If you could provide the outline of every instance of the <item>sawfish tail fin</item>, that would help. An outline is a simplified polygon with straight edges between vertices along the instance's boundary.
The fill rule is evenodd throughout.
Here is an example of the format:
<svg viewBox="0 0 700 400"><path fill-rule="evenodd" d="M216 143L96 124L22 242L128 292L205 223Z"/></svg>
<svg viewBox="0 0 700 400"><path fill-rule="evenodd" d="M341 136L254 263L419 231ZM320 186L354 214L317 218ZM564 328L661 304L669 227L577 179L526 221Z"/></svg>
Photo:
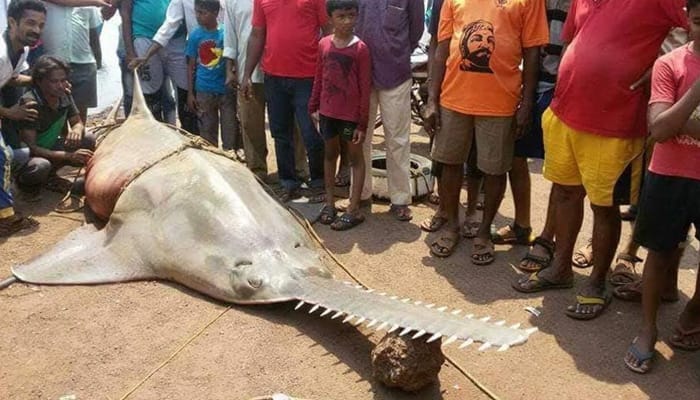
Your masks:
<svg viewBox="0 0 700 400"><path fill-rule="evenodd" d="M97 230L93 225L86 225L72 232L49 251L23 264L14 266L11 271L17 279L24 282L38 284L94 284L152 279L155 275L152 270L144 265L137 258L124 256L127 252L119 248L118 244L121 240L112 240L107 229Z"/></svg>
<svg viewBox="0 0 700 400"><path fill-rule="evenodd" d="M320 309L324 310L319 316L329 316L333 319L343 317L342 322L348 322L358 326L365 322L367 328L397 332L402 336L408 334L414 339L423 337L428 343L445 337L444 346L458 340L462 341L459 349L476 342L481 343L479 350L485 350L492 347L502 352L512 346L524 343L537 328L521 329L519 324L507 326L504 321L490 322L490 317L477 318L473 314L461 315L461 310L449 310L445 307L437 307L433 304L425 304L419 301L414 301L376 292L348 282L344 283L332 280L311 278L303 284L303 296L298 296L299 302L296 309L301 309L307 302L311 307L308 313L313 313Z"/></svg>
<svg viewBox="0 0 700 400"><path fill-rule="evenodd" d="M143 118L150 119L154 119L154 118L148 106L144 96L137 71L137 69L134 69L133 74L133 95L132 106L130 112L130 116L139 116Z"/></svg>

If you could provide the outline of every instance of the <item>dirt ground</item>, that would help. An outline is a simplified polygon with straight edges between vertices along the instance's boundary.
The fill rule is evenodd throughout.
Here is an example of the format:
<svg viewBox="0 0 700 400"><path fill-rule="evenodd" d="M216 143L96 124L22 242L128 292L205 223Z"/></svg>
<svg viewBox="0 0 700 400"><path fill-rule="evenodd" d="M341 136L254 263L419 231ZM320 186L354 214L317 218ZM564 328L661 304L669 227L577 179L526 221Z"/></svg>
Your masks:
<svg viewBox="0 0 700 400"><path fill-rule="evenodd" d="M450 364L443 365L439 383L412 395L386 389L372 379L369 353L384 332L375 333L293 310L293 304L229 307L177 285L161 282L139 282L113 285L56 287L15 284L0 293L0 399L57 399L61 397L83 399L246 399L279 392L305 399L484 399L489 398ZM497 246L497 262L482 268L469 263L470 241L462 241L453 257L443 260L430 257L426 243L434 237L419 230L418 223L432 214L432 206L416 203L412 223L396 222L388 213L388 205L375 203L372 216L362 225L347 233L337 233L323 226L315 226L322 240L353 273L371 287L403 297L409 297L539 328L526 344L504 352L477 352L474 347L459 351L454 344L443 349L477 380L501 399L700 399L700 353L675 352L663 341L656 346L660 353L653 373L643 377L627 370L621 360L640 320L639 305L615 301L603 316L591 322L574 321L564 316L564 308L574 300L574 289L530 295L517 294L509 285L519 275L512 265L525 254L525 247ZM10 267L45 251L82 223L82 213L58 214L52 211L61 196L47 192L39 204L18 204L18 208L40 220L40 228L0 241L0 278L11 276ZM694 241L682 260L680 275L681 302L661 306L660 339L669 335L676 318L693 289L698 268L698 242ZM537 230L543 225L549 186L542 178L539 163L533 163L533 224ZM513 216L512 200L508 192L496 224L500 225ZM413 152L427 154L427 137L414 134ZM588 209L579 244L591 237L591 215ZM539 307L543 313L538 318L523 310L527 306ZM349 278L340 268L333 271L341 281ZM589 271L576 270L578 283ZM374 142L381 146L383 138L375 135ZM623 238L630 233L629 225L625 225Z"/></svg>

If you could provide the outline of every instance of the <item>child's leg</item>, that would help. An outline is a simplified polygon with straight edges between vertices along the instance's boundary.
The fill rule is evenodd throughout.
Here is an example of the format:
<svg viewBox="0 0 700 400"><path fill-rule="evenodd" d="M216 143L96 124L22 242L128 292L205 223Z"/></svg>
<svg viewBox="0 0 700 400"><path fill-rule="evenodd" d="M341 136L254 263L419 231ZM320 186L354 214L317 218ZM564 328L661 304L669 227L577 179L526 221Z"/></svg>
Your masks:
<svg viewBox="0 0 700 400"><path fill-rule="evenodd" d="M353 183L350 195L350 202L347 211L352 214L358 211L365 179L365 164L362 144L354 144L348 141L343 141L342 145L347 149L347 153L351 169L352 179Z"/></svg>
<svg viewBox="0 0 700 400"><path fill-rule="evenodd" d="M335 137L325 139L324 150L324 182L326 194L326 204L331 207L334 207L335 203L334 198L335 178L336 166L339 153L340 143L339 136L333 136Z"/></svg>
<svg viewBox="0 0 700 400"><path fill-rule="evenodd" d="M218 147L219 125L219 102L217 94L198 92L196 96L199 109L200 118L199 123L200 136L212 144L213 146Z"/></svg>

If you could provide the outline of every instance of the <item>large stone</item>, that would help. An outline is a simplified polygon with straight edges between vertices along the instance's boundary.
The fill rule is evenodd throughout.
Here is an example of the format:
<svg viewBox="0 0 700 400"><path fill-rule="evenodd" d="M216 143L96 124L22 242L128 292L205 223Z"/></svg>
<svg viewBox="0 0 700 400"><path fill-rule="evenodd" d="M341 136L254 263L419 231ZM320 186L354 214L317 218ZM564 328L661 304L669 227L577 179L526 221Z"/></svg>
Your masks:
<svg viewBox="0 0 700 400"><path fill-rule="evenodd" d="M437 340L431 343L426 343L427 336L414 340L410 339L410 335L399 337L397 333L392 333L385 336L372 351L371 356L374 378L387 386L401 389L410 392L417 391L438 380L438 374L445 359L441 349L441 340Z"/></svg>

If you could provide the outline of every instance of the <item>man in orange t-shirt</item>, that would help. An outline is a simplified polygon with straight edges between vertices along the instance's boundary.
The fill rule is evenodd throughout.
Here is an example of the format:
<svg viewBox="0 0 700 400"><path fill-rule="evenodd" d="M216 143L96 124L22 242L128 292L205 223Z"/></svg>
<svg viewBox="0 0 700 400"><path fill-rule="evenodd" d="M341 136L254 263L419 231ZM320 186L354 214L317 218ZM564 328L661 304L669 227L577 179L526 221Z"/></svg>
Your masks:
<svg viewBox="0 0 700 400"><path fill-rule="evenodd" d="M459 194L462 181L462 166L466 159L474 139L477 147L477 166L484 173L485 199L483 218L473 245L472 262L478 265L487 265L494 261L495 254L490 232L490 227L503 197L506 185L506 175L511 167L515 139L526 131L531 119L538 77L539 47L548 43L548 27L544 3L540 0L446 0L441 10L437 46L427 109L426 129L430 135L434 135L433 160L443 165L439 182L439 194L443 216L447 221L439 238L430 247L431 254L444 258L451 254L460 237L458 211ZM518 69L523 61L523 70Z"/></svg>

